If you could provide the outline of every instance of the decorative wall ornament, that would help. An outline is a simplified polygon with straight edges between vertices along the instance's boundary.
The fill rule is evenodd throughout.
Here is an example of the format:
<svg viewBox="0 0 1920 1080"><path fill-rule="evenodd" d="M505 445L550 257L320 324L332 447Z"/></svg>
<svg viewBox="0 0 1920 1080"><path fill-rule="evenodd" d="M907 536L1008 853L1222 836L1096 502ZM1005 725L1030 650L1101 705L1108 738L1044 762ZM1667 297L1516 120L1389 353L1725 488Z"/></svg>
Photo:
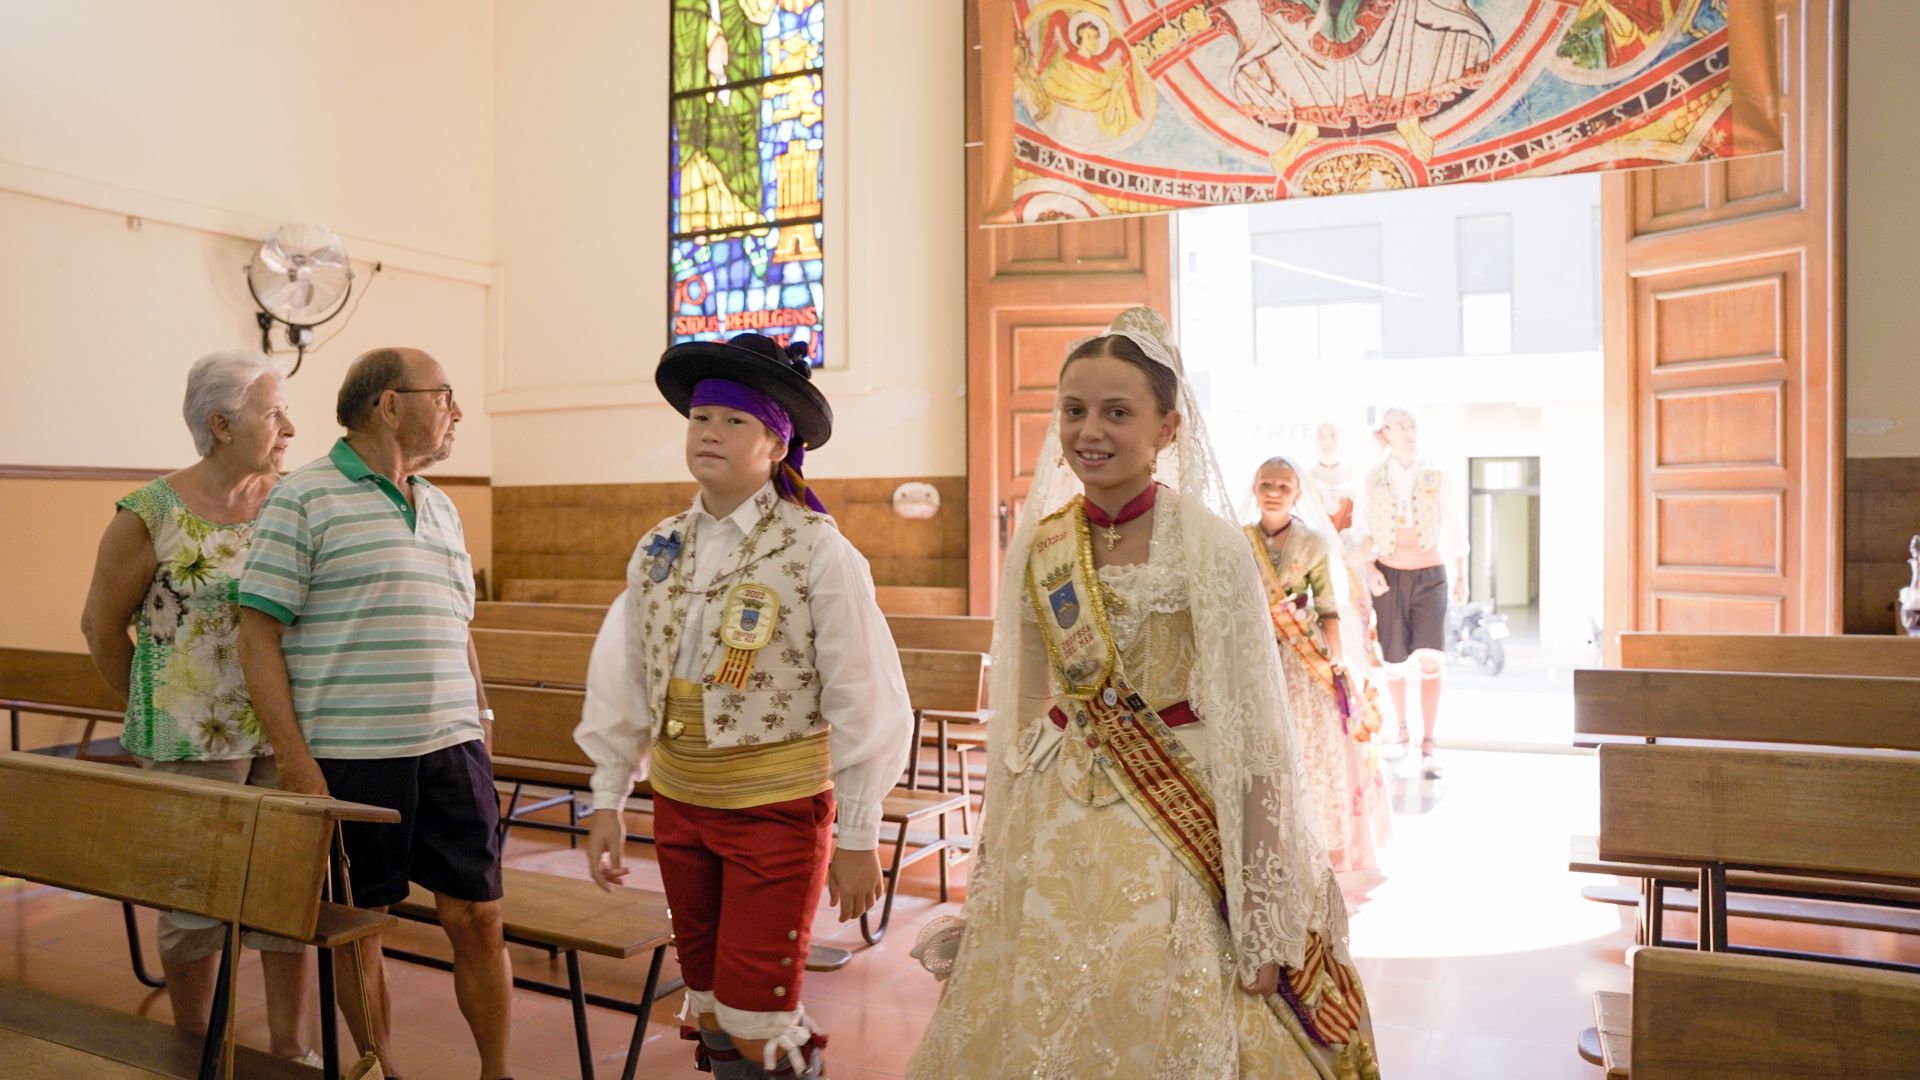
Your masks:
<svg viewBox="0 0 1920 1080"><path fill-rule="evenodd" d="M932 518L938 511L940 504L940 495L933 485L923 482L908 482L900 485L893 493L892 504L894 512L900 517L911 520L923 520Z"/></svg>

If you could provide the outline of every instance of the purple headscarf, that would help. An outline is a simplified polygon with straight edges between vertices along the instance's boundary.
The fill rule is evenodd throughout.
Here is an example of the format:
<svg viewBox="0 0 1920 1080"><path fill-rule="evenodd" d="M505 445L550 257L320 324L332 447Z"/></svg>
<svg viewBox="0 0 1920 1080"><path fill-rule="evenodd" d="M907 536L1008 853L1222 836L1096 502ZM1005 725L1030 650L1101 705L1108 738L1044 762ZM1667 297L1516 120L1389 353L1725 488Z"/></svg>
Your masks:
<svg viewBox="0 0 1920 1080"><path fill-rule="evenodd" d="M794 439L793 423L787 411L769 395L738 382L712 378L702 380L695 385L688 407L716 406L734 409L752 415L787 446L787 455L772 476L776 491L780 496L824 514L827 510L804 480L801 471L805 447Z"/></svg>

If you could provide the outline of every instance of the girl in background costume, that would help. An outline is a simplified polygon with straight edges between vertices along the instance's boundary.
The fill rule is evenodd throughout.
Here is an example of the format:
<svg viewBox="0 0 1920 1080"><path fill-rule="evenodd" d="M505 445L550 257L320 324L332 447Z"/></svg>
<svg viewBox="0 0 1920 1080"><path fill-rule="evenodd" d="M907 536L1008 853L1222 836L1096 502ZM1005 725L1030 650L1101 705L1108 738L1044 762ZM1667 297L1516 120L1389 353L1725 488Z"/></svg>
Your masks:
<svg viewBox="0 0 1920 1080"><path fill-rule="evenodd" d="M1162 320L1139 307L1069 353L1062 371L1056 411L1005 567L995 630L987 809L964 917L930 924L913 952L949 986L907 1073L914 1078L1040 1077L1269 1078L1344 1080L1378 1077L1366 1000L1347 953L1345 911L1313 810L1302 792L1283 682L1257 574Z"/></svg>
<svg viewBox="0 0 1920 1080"><path fill-rule="evenodd" d="M1261 576L1279 647L1298 748L1308 788L1336 871L1370 870L1378 866L1377 847L1390 834L1390 808L1374 737L1382 725L1372 686L1346 666L1342 634L1348 618L1343 560L1334 556L1339 544L1299 462L1280 455L1261 465L1253 486L1259 519L1246 528Z"/></svg>
<svg viewBox="0 0 1920 1080"><path fill-rule="evenodd" d="M664 398L687 417L686 463L701 489L690 508L650 529L630 561L627 590L611 607L590 656L587 698L575 739L594 762L593 812L585 853L592 878L605 888L623 878L621 813L642 762L650 763L656 851L686 991L683 1037L697 1042L696 1066L722 1080L823 1076L825 1041L800 1004L812 923L824 884L843 921L860 916L881 894L882 878L875 850L881 803L901 771L913 728L897 651L876 602L867 563L838 530L799 472L804 453L826 442L832 413L811 380L804 343L785 348L760 334L741 334L728 342L686 342L666 350L655 376Z"/></svg>

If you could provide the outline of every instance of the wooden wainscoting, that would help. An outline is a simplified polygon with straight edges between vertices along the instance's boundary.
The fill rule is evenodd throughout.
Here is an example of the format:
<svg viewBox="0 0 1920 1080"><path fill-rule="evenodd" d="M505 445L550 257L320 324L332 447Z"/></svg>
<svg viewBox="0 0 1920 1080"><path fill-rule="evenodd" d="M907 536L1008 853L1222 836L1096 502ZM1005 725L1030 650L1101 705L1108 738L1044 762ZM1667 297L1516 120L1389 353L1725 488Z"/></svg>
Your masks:
<svg viewBox="0 0 1920 1080"><path fill-rule="evenodd" d="M1895 633L1896 627L1893 609L1899 590L1909 584L1911 572L1907 562L1911 537L1920 533L1920 457L1852 458L1847 460L1845 506L1845 569L1844 624L1846 633Z"/></svg>
<svg viewBox="0 0 1920 1080"><path fill-rule="evenodd" d="M494 563L496 580L535 579L615 580L622 578L635 545L653 524L686 508L698 487L690 482L647 484L497 486L494 490ZM846 536L869 559L876 585L887 595L911 595L916 611L963 612L968 577L965 478L823 479L810 481ZM903 482L923 479L937 488L942 503L930 520L907 520L892 512L892 493Z"/></svg>

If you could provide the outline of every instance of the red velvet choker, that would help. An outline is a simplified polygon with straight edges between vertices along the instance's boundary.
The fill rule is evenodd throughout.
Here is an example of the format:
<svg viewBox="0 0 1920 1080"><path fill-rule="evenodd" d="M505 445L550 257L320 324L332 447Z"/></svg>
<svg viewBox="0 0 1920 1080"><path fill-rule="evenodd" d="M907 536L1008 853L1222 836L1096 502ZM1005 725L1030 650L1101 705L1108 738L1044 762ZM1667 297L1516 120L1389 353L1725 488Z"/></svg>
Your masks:
<svg viewBox="0 0 1920 1080"><path fill-rule="evenodd" d="M1090 525L1104 529L1103 537L1106 541L1107 550L1112 551L1120 538L1116 525L1129 522L1143 516L1155 506L1160 485L1156 482L1151 482L1142 492L1131 500L1117 513L1111 516L1089 499L1083 498L1082 503L1085 514Z"/></svg>

